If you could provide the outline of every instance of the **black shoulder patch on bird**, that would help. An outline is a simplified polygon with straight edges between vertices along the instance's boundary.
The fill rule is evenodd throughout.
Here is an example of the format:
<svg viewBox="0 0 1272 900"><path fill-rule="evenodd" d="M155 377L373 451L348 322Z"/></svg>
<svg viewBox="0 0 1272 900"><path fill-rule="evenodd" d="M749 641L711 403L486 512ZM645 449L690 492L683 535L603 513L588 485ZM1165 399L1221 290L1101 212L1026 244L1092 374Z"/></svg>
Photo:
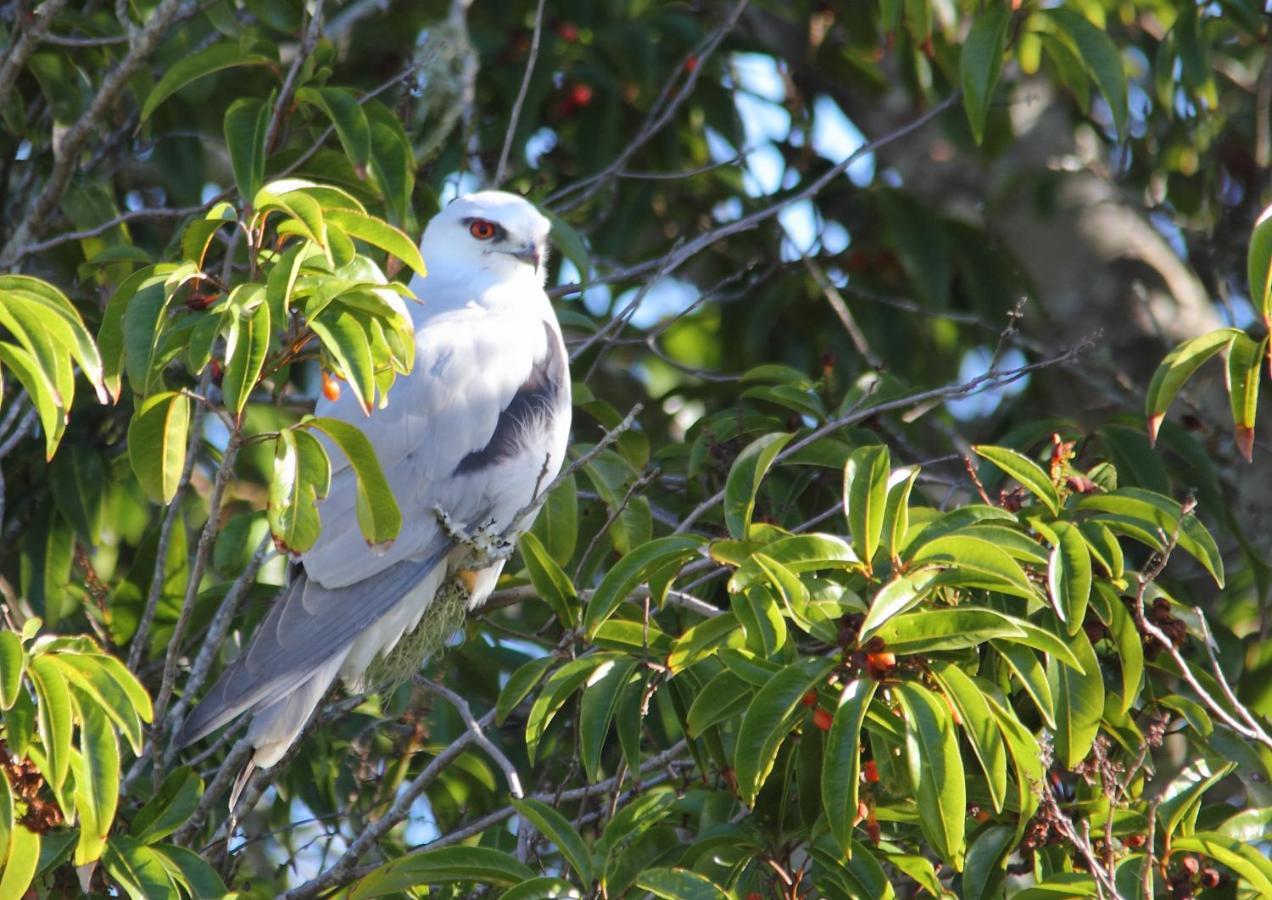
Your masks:
<svg viewBox="0 0 1272 900"><path fill-rule="evenodd" d="M526 445L529 437L538 428L549 427L564 384L566 362L564 353L556 334L545 321L544 327L547 338L547 349L545 355L534 363L529 375L500 414L492 437L485 447L467 454L455 468L454 474L470 474L517 456Z"/></svg>

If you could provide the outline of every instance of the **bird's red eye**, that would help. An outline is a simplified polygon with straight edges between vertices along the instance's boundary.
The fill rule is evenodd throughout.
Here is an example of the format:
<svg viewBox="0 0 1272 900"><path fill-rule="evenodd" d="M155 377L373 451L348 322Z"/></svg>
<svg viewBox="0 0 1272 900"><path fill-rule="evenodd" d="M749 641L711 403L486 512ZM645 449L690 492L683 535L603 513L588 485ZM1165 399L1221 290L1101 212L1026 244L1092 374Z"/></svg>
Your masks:
<svg viewBox="0 0 1272 900"><path fill-rule="evenodd" d="M470 233L474 238L484 241L492 239L495 235L497 229L494 223L481 219L477 219L472 221L469 227Z"/></svg>

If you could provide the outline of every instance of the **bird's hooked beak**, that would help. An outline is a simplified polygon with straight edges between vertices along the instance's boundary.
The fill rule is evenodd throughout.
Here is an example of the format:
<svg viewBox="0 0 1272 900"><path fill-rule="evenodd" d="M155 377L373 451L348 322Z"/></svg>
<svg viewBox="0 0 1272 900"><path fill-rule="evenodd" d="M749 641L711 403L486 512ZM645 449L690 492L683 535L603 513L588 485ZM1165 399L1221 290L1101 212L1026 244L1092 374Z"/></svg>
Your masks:
<svg viewBox="0 0 1272 900"><path fill-rule="evenodd" d="M509 251L514 258L529 264L537 271L542 261L542 255L539 246L532 242L528 242L514 251Z"/></svg>

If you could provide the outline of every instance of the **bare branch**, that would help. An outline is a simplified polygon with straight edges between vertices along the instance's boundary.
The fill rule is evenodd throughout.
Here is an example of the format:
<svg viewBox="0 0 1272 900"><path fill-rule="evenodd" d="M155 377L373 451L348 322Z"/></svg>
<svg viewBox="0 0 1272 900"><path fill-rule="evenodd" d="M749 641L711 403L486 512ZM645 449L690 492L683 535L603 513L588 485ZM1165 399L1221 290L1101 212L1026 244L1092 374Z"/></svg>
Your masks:
<svg viewBox="0 0 1272 900"><path fill-rule="evenodd" d="M313 52L322 33L322 16L324 0L316 0L312 9L308 23L295 57L286 75L274 107L265 142L266 151L273 149L281 131L283 121L291 106L297 79L305 62Z"/></svg>
<svg viewBox="0 0 1272 900"><path fill-rule="evenodd" d="M508 159L514 139L522 109L538 56L545 4L545 0L538 0L531 44L525 69L518 93L511 111L509 123L492 184L498 187L504 180Z"/></svg>
<svg viewBox="0 0 1272 900"><path fill-rule="evenodd" d="M418 676L413 682L444 699L454 707L478 744L502 770L512 796L521 799L524 795L519 775L515 767L486 734L483 727L474 716L468 703L459 695L437 682Z"/></svg>
<svg viewBox="0 0 1272 900"><path fill-rule="evenodd" d="M97 131L117 99L158 46L170 25L182 11L182 0L161 0L144 26L134 35L128 52L116 67L106 75L84 114L67 130L56 150L53 169L42 190L33 202L0 254L0 268L9 269L20 258L26 255L24 247L39 230L59 202L77 168L80 153L87 142Z"/></svg>
<svg viewBox="0 0 1272 900"><path fill-rule="evenodd" d="M66 4L66 0L46 0L40 7L38 13L28 27L22 30L7 51L3 60L0 64L0 109L6 108L11 90L20 72L39 42L46 39L48 31L54 20Z"/></svg>

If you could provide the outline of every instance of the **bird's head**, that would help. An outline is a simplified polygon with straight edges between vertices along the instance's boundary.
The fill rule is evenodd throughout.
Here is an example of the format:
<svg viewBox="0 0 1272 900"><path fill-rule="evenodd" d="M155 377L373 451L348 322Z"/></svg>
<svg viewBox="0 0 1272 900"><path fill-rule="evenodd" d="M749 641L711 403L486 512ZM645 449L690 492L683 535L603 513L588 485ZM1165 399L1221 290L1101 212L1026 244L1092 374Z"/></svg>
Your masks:
<svg viewBox="0 0 1272 900"><path fill-rule="evenodd" d="M533 205L520 196L500 191L484 191L459 197L433 218L427 227L420 247L428 266L470 266L504 278L532 273L541 285L545 279L550 223Z"/></svg>

